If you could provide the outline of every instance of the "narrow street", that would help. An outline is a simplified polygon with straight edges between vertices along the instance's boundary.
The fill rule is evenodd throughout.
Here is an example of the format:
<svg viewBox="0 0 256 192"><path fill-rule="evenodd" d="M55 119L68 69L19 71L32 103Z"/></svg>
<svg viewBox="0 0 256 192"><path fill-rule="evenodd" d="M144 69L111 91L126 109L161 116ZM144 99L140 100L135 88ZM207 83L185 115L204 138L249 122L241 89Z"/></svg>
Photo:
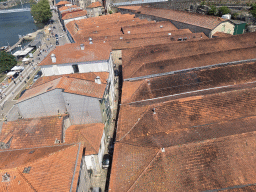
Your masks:
<svg viewBox="0 0 256 192"><path fill-rule="evenodd" d="M31 58L31 63L27 65L24 65L25 69L21 72L17 78L13 81L9 83L8 87L4 88L2 92L2 98L0 101L0 116L1 114L0 121L0 130L1 132L2 125L4 120L10 121L17 120L19 117L19 113L18 109L15 105L17 101L13 99L21 92L21 90L25 87L23 86L28 86L27 81L28 83L29 79L33 78L36 73L40 68L38 65L56 46L56 40L55 36L51 36L46 34L43 39L41 47L36 50L33 54L33 58ZM58 14L54 11L52 11L53 15L52 20L54 21L53 24L49 24L52 29L54 25L56 27L53 30L54 35L58 33L59 39L59 45L63 45L70 42L69 41L64 31L63 33L63 29L60 22L58 18ZM60 35L64 35L61 38Z"/></svg>

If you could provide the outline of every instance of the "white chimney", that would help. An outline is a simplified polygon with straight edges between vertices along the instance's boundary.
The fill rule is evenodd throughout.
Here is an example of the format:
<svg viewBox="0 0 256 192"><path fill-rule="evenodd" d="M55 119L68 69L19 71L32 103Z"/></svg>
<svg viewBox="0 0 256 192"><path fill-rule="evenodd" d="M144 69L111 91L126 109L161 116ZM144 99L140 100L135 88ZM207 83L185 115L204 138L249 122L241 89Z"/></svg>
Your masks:
<svg viewBox="0 0 256 192"><path fill-rule="evenodd" d="M99 76L98 75L95 79L95 83L100 84L101 84L101 81Z"/></svg>
<svg viewBox="0 0 256 192"><path fill-rule="evenodd" d="M93 44L92 39L93 38L89 37L89 44Z"/></svg>
<svg viewBox="0 0 256 192"><path fill-rule="evenodd" d="M84 44L80 44L81 50L84 50Z"/></svg>
<svg viewBox="0 0 256 192"><path fill-rule="evenodd" d="M55 54L51 54L52 63L56 63L56 58Z"/></svg>

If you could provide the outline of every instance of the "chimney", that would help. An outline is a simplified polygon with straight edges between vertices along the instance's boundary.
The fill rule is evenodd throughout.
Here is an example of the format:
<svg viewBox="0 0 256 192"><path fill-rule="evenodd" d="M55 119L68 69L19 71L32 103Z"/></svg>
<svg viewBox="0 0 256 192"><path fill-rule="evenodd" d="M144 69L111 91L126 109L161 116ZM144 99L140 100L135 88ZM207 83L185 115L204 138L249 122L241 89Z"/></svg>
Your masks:
<svg viewBox="0 0 256 192"><path fill-rule="evenodd" d="M98 75L95 79L95 83L100 84L101 84L101 81L99 76Z"/></svg>
<svg viewBox="0 0 256 192"><path fill-rule="evenodd" d="M153 114L156 114L155 108L152 109Z"/></svg>
<svg viewBox="0 0 256 192"><path fill-rule="evenodd" d="M84 44L80 44L81 50L84 50Z"/></svg>
<svg viewBox="0 0 256 192"><path fill-rule="evenodd" d="M93 44L92 39L93 38L89 37L89 44Z"/></svg>
<svg viewBox="0 0 256 192"><path fill-rule="evenodd" d="M55 54L51 54L52 63L56 63L56 58Z"/></svg>

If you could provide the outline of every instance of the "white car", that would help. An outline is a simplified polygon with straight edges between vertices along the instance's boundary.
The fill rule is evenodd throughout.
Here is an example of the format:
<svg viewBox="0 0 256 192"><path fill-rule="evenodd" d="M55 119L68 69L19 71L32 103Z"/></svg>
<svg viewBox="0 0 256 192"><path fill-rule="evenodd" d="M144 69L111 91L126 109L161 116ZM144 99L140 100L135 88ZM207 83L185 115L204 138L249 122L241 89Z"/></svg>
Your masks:
<svg viewBox="0 0 256 192"><path fill-rule="evenodd" d="M61 38L65 36L63 35L58 36Z"/></svg>

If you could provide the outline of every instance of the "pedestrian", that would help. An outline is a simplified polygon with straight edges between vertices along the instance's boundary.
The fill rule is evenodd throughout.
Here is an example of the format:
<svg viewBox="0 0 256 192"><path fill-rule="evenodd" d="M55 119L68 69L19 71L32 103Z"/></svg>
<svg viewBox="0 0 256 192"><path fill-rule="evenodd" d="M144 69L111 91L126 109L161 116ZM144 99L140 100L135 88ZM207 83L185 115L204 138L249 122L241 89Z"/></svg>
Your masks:
<svg viewBox="0 0 256 192"><path fill-rule="evenodd" d="M26 85L26 80L24 82Z"/></svg>
<svg viewBox="0 0 256 192"><path fill-rule="evenodd" d="M13 79L14 84L16 84L16 83Z"/></svg>
<svg viewBox="0 0 256 192"><path fill-rule="evenodd" d="M14 95L14 92L12 92L12 95Z"/></svg>

